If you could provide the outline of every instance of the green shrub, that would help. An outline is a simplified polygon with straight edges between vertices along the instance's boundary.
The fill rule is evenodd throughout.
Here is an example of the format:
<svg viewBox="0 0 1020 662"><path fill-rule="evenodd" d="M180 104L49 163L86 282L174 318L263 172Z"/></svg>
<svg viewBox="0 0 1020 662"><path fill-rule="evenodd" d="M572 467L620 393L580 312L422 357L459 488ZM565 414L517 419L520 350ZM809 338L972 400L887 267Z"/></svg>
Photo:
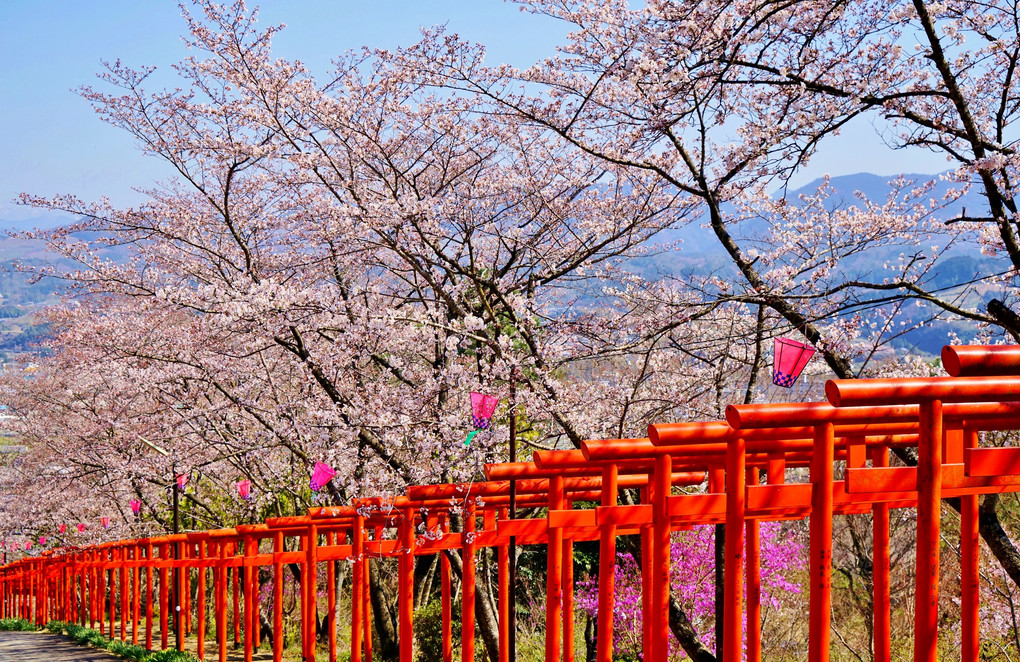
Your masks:
<svg viewBox="0 0 1020 662"><path fill-rule="evenodd" d="M155 652L143 662L195 662L195 658L187 653L175 650L166 650Z"/></svg>
<svg viewBox="0 0 1020 662"><path fill-rule="evenodd" d="M24 619L9 618L7 619L0 619L0 630L7 631L33 631L37 629L36 626L29 621Z"/></svg>
<svg viewBox="0 0 1020 662"><path fill-rule="evenodd" d="M423 662L429 662L442 659L443 655L442 626L442 606L440 600L433 600L414 613L414 633L417 645L418 661ZM452 637L454 650L459 650L461 629L459 625L461 614L461 607L459 601L452 605Z"/></svg>
<svg viewBox="0 0 1020 662"><path fill-rule="evenodd" d="M127 643L116 639L110 640L98 631L75 624L57 621L52 621L46 626L48 631L59 634L65 634L79 645L89 645L100 649L104 649L121 657L139 662L197 662L195 658L187 653L175 650L157 651L150 651L141 646Z"/></svg>
<svg viewBox="0 0 1020 662"><path fill-rule="evenodd" d="M107 645L107 650L117 655L140 662L151 658L151 652L141 646L128 643L117 640L113 640Z"/></svg>

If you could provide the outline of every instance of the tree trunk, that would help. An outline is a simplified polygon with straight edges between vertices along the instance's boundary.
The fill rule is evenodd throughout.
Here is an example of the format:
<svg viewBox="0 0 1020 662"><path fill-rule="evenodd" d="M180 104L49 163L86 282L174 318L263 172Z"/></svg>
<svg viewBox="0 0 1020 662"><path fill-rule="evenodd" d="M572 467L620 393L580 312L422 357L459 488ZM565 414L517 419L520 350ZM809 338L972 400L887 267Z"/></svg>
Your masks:
<svg viewBox="0 0 1020 662"><path fill-rule="evenodd" d="M979 532L1000 564L1014 582L1020 587L1020 555L1002 526L996 510L999 499L999 494L988 494L983 497L979 509ZM959 511L959 499L952 499L954 507Z"/></svg>
<svg viewBox="0 0 1020 662"><path fill-rule="evenodd" d="M437 555L417 557L414 570L414 609L416 610L428 603L428 601L435 572Z"/></svg>
<svg viewBox="0 0 1020 662"><path fill-rule="evenodd" d="M370 598L375 625L375 631L379 638L378 656L384 660L396 660L399 655L399 648L396 629L391 608L392 600L385 590L378 569L379 560L375 559L369 564L370 590Z"/></svg>
<svg viewBox="0 0 1020 662"><path fill-rule="evenodd" d="M1011 335L1016 343L1020 344L1020 317L1000 300L993 298L988 303L986 307L989 314L994 317L999 324Z"/></svg>
<svg viewBox="0 0 1020 662"><path fill-rule="evenodd" d="M590 615L586 615L584 632L585 652L585 662L596 662L596 658L597 650L595 637L597 632L596 619Z"/></svg>
<svg viewBox="0 0 1020 662"><path fill-rule="evenodd" d="M717 658L709 649L702 644L697 632L676 597L670 591L669 622L670 628L687 654L693 662L716 662Z"/></svg>

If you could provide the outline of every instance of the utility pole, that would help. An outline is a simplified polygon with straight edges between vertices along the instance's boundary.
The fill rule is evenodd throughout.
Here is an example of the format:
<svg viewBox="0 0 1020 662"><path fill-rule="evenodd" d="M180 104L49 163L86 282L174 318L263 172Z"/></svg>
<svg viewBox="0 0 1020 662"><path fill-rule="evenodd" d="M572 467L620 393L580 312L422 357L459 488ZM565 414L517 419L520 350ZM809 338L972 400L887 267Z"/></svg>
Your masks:
<svg viewBox="0 0 1020 662"><path fill-rule="evenodd" d="M511 534L509 544L509 565L508 570L509 600L508 646L509 662L516 662L516 584L516 538ZM517 450L516 401L516 366L512 371L510 384L509 463L517 462ZM509 492L509 518L512 520L516 518L516 480L511 477Z"/></svg>
<svg viewBox="0 0 1020 662"><path fill-rule="evenodd" d="M179 591L182 584L180 580L181 569L175 565L173 569L173 603L172 607L174 616L176 647L178 651L183 651L183 618L181 612L181 597ZM179 486L176 462L174 461L172 468L173 479L172 484L173 496L172 500L173 512L173 534L176 535L180 533ZM178 559L182 557L182 543L176 541L173 546L174 558Z"/></svg>
<svg viewBox="0 0 1020 662"><path fill-rule="evenodd" d="M170 459L172 464L172 507L173 511L172 532L176 536L180 531L179 488L176 459L165 449L138 435L138 439L151 449ZM175 634L176 646L177 650L183 651L183 619L180 610L180 597L179 593L180 581L180 569L174 565L172 575L172 584L170 593L172 597L172 611ZM172 546L174 558L181 558L183 549L181 543L175 542Z"/></svg>
<svg viewBox="0 0 1020 662"><path fill-rule="evenodd" d="M173 464L172 471L174 476L173 483L173 497L172 501L173 513L173 526L172 530L173 534L178 534L180 531L179 495L179 489L176 464Z"/></svg>

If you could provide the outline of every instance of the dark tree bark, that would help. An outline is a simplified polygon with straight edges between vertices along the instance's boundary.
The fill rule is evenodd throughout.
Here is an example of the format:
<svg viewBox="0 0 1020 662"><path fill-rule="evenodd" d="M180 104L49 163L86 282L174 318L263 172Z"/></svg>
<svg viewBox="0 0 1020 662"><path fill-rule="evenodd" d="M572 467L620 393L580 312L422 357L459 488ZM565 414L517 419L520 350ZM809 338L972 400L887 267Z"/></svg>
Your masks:
<svg viewBox="0 0 1020 662"><path fill-rule="evenodd" d="M986 308L988 312L1013 338L1016 343L1020 344L1020 317L1002 302L998 299L991 299L988 303Z"/></svg>
<svg viewBox="0 0 1020 662"><path fill-rule="evenodd" d="M979 507L979 532L995 557L1016 584L1020 586L1020 555L1002 526L996 510L999 500L999 494L987 494L983 498ZM959 499L953 499L956 509L959 510Z"/></svg>
<svg viewBox="0 0 1020 662"><path fill-rule="evenodd" d="M716 662L716 657L708 648L703 645L697 632L676 597L670 592L669 623L671 630L693 662Z"/></svg>
<svg viewBox="0 0 1020 662"><path fill-rule="evenodd" d="M395 622L391 608L393 601L383 585L378 568L378 560L374 560L369 564L370 598L376 633L379 638L379 649L372 651L384 660L396 660L399 655L399 647Z"/></svg>
<svg viewBox="0 0 1020 662"><path fill-rule="evenodd" d="M414 609L416 610L428 602L429 596L431 592L432 581L435 573L437 555L432 555L428 556L415 557L414 577Z"/></svg>
<svg viewBox="0 0 1020 662"><path fill-rule="evenodd" d="M585 662L596 662L597 649L596 645L597 619L588 614L586 617L584 630L585 654Z"/></svg>

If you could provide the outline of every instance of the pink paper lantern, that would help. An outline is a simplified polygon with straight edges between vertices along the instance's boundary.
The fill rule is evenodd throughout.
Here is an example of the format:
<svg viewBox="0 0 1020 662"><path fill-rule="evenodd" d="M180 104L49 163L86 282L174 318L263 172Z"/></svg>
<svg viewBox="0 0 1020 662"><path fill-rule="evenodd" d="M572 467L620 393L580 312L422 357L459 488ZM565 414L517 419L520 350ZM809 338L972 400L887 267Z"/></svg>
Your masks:
<svg viewBox="0 0 1020 662"><path fill-rule="evenodd" d="M816 350L809 345L786 338L776 338L774 344L773 383L778 386L791 388Z"/></svg>
<svg viewBox="0 0 1020 662"><path fill-rule="evenodd" d="M188 481L188 474L181 474L176 477L177 486L180 490L184 490L186 485Z"/></svg>
<svg viewBox="0 0 1020 662"><path fill-rule="evenodd" d="M138 500L130 500L129 503L131 509L134 514L137 515L140 513L141 507L141 502Z"/></svg>
<svg viewBox="0 0 1020 662"><path fill-rule="evenodd" d="M105 529L110 527L110 518L108 517L102 517L101 520L102 525Z"/></svg>
<svg viewBox="0 0 1020 662"><path fill-rule="evenodd" d="M311 476L310 486L313 491L319 491L334 477L335 471L329 466L321 462L316 462L312 477Z"/></svg>
<svg viewBox="0 0 1020 662"><path fill-rule="evenodd" d="M58 526L58 532L63 535L66 531L66 524L62 523Z"/></svg>
<svg viewBox="0 0 1020 662"><path fill-rule="evenodd" d="M40 536L39 540L39 544L41 545L45 545L47 540L46 536Z"/></svg>
<svg viewBox="0 0 1020 662"><path fill-rule="evenodd" d="M472 420L475 429L483 430L488 428L493 414L499 401L498 397L475 392L471 392L470 396L471 400Z"/></svg>
<svg viewBox="0 0 1020 662"><path fill-rule="evenodd" d="M83 523L78 523L77 525L77 529L79 533L83 533L87 528L87 526Z"/></svg>
<svg viewBox="0 0 1020 662"><path fill-rule="evenodd" d="M235 486L239 495L242 499L249 500L251 497L250 493L251 489L251 482L247 479L235 482Z"/></svg>

